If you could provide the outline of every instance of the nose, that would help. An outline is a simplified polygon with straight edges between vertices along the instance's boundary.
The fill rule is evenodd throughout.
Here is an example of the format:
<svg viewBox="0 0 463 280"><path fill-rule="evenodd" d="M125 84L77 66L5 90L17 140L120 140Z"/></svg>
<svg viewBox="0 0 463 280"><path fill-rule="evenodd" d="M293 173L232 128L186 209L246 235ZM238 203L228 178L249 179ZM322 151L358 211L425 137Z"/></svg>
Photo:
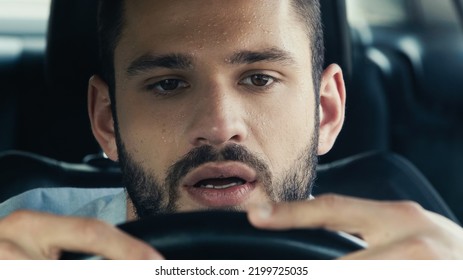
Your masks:
<svg viewBox="0 0 463 280"><path fill-rule="evenodd" d="M248 136L248 128L246 122L246 113L243 102L245 97L231 91L215 86L202 92L195 101L194 109L191 116L187 134L190 144L194 146L208 145L217 146L221 146L231 142L236 143L242 143Z"/></svg>

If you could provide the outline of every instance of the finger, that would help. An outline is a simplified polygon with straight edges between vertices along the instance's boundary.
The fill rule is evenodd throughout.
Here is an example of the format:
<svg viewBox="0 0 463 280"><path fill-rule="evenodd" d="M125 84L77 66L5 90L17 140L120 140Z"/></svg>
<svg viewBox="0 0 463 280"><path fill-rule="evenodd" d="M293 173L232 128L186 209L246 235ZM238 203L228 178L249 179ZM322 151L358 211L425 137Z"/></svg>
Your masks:
<svg viewBox="0 0 463 280"><path fill-rule="evenodd" d="M50 237L46 242L63 250L69 251L89 253L104 257L104 258L116 260L130 260L163 259L162 255L148 244L125 233L113 226L97 220L75 219L73 222L62 228L55 235ZM69 231L76 232L72 238L65 233Z"/></svg>
<svg viewBox="0 0 463 280"><path fill-rule="evenodd" d="M159 259L163 257L149 245L121 231L113 226L97 220L82 218L73 218L41 213L26 211L20 211L14 213L1 221L0 226L0 237L4 239L13 240L18 244L35 259L53 259L58 257L62 250L93 254L110 259Z"/></svg>
<svg viewBox="0 0 463 280"><path fill-rule="evenodd" d="M305 228L322 228L335 231L343 231L360 236L372 245L390 240L393 236L399 234L394 232L394 228L398 227L403 228L403 218L407 220L408 225L421 222L424 218L422 208L413 203L403 203L381 202L335 195L324 195L310 201L306 201L291 203L287 203L257 207L251 207L248 212L250 222L257 227L272 229ZM403 230L399 233L402 235L408 234L407 230Z"/></svg>
<svg viewBox="0 0 463 280"><path fill-rule="evenodd" d="M300 201L296 202L267 205L260 205L257 207L251 207L248 212L250 220L256 226L276 229L299 228L303 227L324 228L334 230L346 230L346 226L350 228L350 231L356 231L358 227L364 224L365 222L363 217L366 209L373 208L370 201L336 195L325 195L309 201ZM349 217L346 222L345 217Z"/></svg>
<svg viewBox="0 0 463 280"><path fill-rule="evenodd" d="M32 259L32 257L27 254L26 251L16 244L10 241L6 240L0 240L0 259L3 260L25 260Z"/></svg>

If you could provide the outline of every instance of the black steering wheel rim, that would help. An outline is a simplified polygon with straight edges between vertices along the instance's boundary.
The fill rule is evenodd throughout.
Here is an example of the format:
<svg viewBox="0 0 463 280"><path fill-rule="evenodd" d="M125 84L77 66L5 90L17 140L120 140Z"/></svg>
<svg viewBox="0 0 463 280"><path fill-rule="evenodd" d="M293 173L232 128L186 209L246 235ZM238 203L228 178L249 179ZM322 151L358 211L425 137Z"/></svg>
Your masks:
<svg viewBox="0 0 463 280"><path fill-rule="evenodd" d="M205 259L228 260L244 259L249 260L263 260L334 259L364 248L362 243L338 233L320 229L301 229L276 231L257 229L250 224L245 213L216 211L199 212L168 214L159 215L120 225L119 228L135 237L145 241L161 252L166 259L177 260ZM85 255L65 253L62 259L78 259L85 258Z"/></svg>

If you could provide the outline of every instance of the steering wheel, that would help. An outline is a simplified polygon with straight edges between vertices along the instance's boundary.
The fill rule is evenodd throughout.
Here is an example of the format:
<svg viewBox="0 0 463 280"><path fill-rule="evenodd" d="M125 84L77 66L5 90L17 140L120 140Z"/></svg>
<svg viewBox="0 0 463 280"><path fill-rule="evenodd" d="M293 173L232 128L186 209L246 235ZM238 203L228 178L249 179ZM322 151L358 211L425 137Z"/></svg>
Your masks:
<svg viewBox="0 0 463 280"><path fill-rule="evenodd" d="M159 215L120 225L120 229L148 243L161 252L166 259L222 259L226 260L245 259L250 260L289 259L332 259L340 257L351 252L365 248L364 242L350 235L319 229L303 229L276 231L257 229L250 224L245 213L217 211L199 212L168 214ZM77 253L64 253L61 259L84 259L90 256Z"/></svg>

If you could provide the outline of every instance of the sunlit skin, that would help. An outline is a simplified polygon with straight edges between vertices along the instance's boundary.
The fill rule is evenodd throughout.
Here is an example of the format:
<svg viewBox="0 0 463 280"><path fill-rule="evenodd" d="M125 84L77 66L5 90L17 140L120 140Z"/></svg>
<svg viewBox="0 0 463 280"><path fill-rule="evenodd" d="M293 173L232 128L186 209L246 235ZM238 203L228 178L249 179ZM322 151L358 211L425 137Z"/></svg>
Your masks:
<svg viewBox="0 0 463 280"><path fill-rule="evenodd" d="M243 145L266 162L274 178L280 178L311 141L315 125L315 93L312 72L310 43L305 24L297 18L289 1L212 1L157 1L155 5L150 1L128 1L126 8L126 20L122 35L115 51L116 105L120 134L127 151L138 164L160 181L164 179L168 167L193 148L206 144L219 148L231 143ZM319 154L325 153L329 150L342 124L344 95L341 72L337 66L332 66L324 75L322 98ZM101 129L96 134L104 150L111 159L117 160L118 156L108 104L104 104ZM185 58L186 62L180 65L165 67L146 67L144 61L170 55ZM179 186L179 211L201 209L205 207ZM262 189L261 182L257 182L257 186L239 206L244 209L249 204L258 204L269 199ZM238 54L251 53L270 53L278 58L259 61L241 61ZM172 78L179 81L175 90L167 91L158 83ZM96 77L93 82L96 91L105 92L105 84ZM252 75L259 75L257 80L265 78L266 82L261 86ZM203 5L208 9L199 9L197 5Z"/></svg>

